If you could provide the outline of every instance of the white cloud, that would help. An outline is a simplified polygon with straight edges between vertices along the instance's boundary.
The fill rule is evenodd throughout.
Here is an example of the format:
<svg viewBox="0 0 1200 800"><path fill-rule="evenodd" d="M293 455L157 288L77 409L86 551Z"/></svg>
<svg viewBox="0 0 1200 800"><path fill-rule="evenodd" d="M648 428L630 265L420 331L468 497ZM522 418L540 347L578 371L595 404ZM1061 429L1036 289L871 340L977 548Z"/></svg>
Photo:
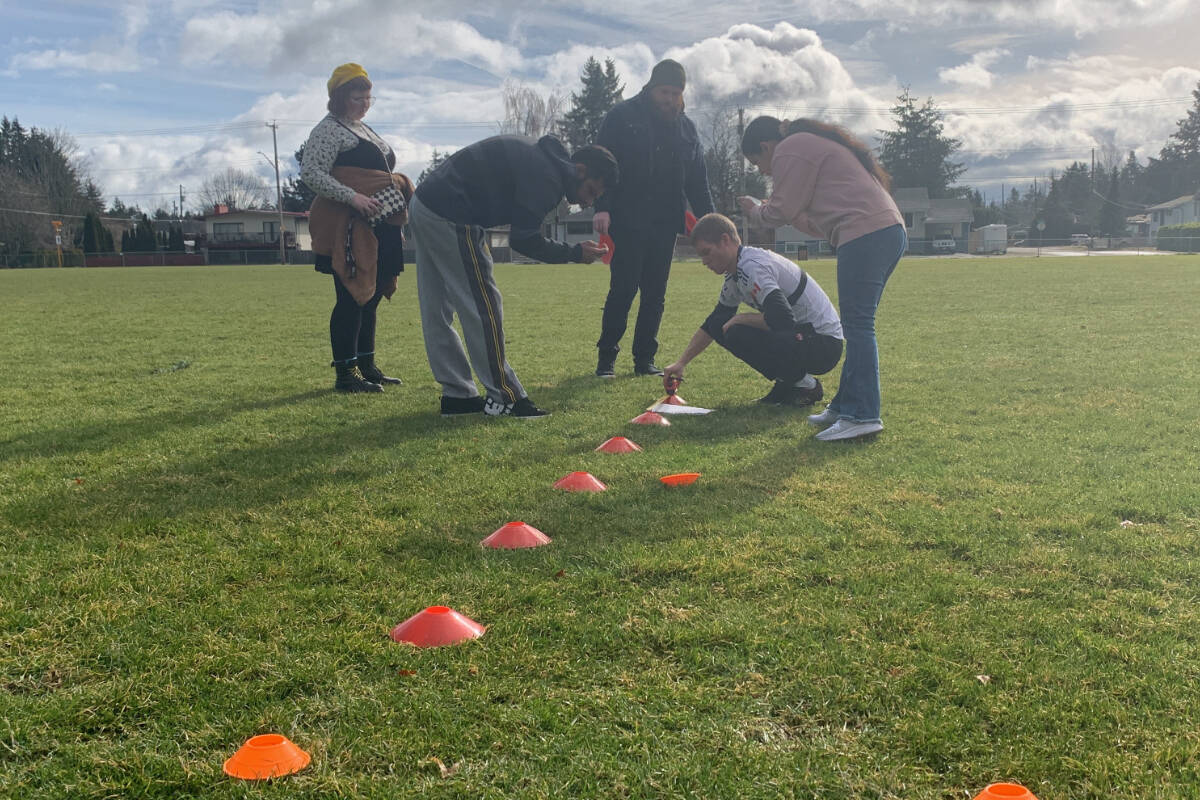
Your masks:
<svg viewBox="0 0 1200 800"><path fill-rule="evenodd" d="M1005 56L1010 55L1009 51L1005 49L990 49L975 54L970 61L955 67L943 69L938 72L939 79L946 83L951 83L966 87L988 88L992 86L994 77L988 68Z"/></svg>
<svg viewBox="0 0 1200 800"><path fill-rule="evenodd" d="M90 45L76 39L71 40L66 47L36 49L17 53L11 56L6 73L17 76L21 70L81 72L135 72L144 68L143 59L139 56L138 41L149 22L149 13L145 0L123 4L121 8L121 22L122 36L103 36Z"/></svg>

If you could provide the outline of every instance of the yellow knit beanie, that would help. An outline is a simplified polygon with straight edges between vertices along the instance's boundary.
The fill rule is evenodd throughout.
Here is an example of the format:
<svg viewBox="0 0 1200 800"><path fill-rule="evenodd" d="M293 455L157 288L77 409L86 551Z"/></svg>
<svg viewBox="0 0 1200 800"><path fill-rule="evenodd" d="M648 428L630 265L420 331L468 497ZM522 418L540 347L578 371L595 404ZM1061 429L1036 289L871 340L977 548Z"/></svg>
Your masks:
<svg viewBox="0 0 1200 800"><path fill-rule="evenodd" d="M356 78L360 78L369 79L366 71L360 64L349 62L336 67L333 71L331 77L327 83L328 92L331 97L334 92L339 87Z"/></svg>

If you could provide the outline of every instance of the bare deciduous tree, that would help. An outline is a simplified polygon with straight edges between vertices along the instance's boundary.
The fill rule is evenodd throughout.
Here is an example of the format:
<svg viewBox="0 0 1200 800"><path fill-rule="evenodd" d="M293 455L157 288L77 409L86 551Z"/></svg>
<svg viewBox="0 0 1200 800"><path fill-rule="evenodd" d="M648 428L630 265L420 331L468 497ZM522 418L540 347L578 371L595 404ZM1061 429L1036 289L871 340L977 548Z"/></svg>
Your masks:
<svg viewBox="0 0 1200 800"><path fill-rule="evenodd" d="M504 82L501 90L505 111L505 118L500 127L501 133L523 135L538 138L556 130L565 106L564 98L554 92L543 97L533 89L515 81Z"/></svg>
<svg viewBox="0 0 1200 800"><path fill-rule="evenodd" d="M268 207L273 193L264 181L252 173L232 168L228 168L205 180L195 195L203 210L210 210L214 206L220 204L228 206L230 210L250 210Z"/></svg>

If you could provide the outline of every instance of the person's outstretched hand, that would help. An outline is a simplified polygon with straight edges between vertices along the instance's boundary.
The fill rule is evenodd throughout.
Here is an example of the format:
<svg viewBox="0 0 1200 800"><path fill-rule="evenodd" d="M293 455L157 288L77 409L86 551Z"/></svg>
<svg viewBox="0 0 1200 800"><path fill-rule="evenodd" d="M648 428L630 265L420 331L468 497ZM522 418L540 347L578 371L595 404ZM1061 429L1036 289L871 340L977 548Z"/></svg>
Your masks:
<svg viewBox="0 0 1200 800"><path fill-rule="evenodd" d="M589 240L581 243L581 257L584 263L590 264L596 260L602 258L608 251L608 247Z"/></svg>
<svg viewBox="0 0 1200 800"><path fill-rule="evenodd" d="M609 212L596 212L593 217L593 231L602 236L608 234L611 219Z"/></svg>
<svg viewBox="0 0 1200 800"><path fill-rule="evenodd" d="M665 389L669 380L674 379L682 380L684 376L684 363L677 361L662 368L663 370L663 380Z"/></svg>
<svg viewBox="0 0 1200 800"><path fill-rule="evenodd" d="M752 210L760 205L762 201L750 196L740 196L736 199L744 214L749 214Z"/></svg>

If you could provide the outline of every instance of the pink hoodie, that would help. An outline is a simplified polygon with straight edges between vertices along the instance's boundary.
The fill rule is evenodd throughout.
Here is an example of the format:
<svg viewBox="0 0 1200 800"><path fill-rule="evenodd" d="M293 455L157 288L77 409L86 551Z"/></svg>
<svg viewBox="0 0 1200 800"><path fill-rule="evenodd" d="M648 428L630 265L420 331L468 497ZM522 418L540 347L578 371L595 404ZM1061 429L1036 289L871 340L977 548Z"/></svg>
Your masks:
<svg viewBox="0 0 1200 800"><path fill-rule="evenodd" d="M903 219L893 199L849 149L831 140L809 133L797 133L784 138L776 147L771 163L773 191L770 198L748 214L748 221L774 228L789 224L807 233L825 238L835 247L862 236L896 224L903 224Z"/></svg>

